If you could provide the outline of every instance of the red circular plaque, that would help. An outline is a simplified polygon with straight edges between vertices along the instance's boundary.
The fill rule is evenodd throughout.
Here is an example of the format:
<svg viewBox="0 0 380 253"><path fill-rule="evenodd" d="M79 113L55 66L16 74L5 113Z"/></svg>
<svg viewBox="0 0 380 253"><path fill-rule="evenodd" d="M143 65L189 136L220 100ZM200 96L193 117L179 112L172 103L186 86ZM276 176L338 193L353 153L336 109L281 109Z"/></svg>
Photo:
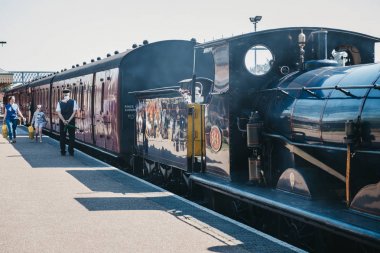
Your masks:
<svg viewBox="0 0 380 253"><path fill-rule="evenodd" d="M210 143L211 147L214 152L218 152L221 148L222 144L222 133L219 127L218 127L214 125L214 126L211 127L210 136Z"/></svg>

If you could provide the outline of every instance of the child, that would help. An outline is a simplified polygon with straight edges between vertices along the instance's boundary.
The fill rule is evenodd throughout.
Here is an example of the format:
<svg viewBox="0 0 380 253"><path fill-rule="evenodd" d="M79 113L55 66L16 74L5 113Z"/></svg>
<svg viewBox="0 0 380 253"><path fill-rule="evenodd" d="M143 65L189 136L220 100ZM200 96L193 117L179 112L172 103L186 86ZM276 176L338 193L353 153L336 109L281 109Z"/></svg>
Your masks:
<svg viewBox="0 0 380 253"><path fill-rule="evenodd" d="M38 135L39 135L40 142L42 142L42 128L46 126L47 120L46 120L44 112L42 112L42 105L37 105L37 110L34 112L33 117L31 122L32 126L34 123L34 125L36 132L35 138L37 143Z"/></svg>

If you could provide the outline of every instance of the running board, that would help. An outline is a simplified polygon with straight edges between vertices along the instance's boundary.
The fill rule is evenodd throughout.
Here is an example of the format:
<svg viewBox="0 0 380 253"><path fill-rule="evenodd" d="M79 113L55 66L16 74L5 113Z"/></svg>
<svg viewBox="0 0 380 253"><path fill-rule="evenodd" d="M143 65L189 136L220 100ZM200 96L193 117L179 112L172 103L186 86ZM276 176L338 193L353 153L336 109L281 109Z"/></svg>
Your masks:
<svg viewBox="0 0 380 253"><path fill-rule="evenodd" d="M371 216L361 215L354 211L348 210L345 205L340 203L332 204L328 201L323 200L315 201L311 201L297 195L270 188L255 187L250 185L231 182L205 174L199 173L194 173L189 177L192 182L201 186L257 206L267 210L287 216L317 227L329 230L333 233L364 242L377 248L380 246L380 226L378 226L379 220Z"/></svg>

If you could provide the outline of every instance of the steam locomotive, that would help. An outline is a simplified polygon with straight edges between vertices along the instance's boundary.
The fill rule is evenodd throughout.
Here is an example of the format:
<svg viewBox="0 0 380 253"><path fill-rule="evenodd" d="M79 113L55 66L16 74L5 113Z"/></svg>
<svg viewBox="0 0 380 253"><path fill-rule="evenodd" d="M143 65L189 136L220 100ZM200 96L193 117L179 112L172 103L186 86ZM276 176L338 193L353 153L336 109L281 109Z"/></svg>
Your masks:
<svg viewBox="0 0 380 253"><path fill-rule="evenodd" d="M380 39L372 36L337 29L310 27L296 27L261 31L199 44L194 41L165 41L147 44L119 54L56 74L8 91L6 95L16 95L24 116L38 104L42 104L49 120L46 131L58 135L58 117L54 110L63 88L70 87L80 109L76 119L77 128L76 141L122 158L134 172L147 175L154 174L165 180L180 178L190 187L200 186L250 204L333 232L363 243L380 248L380 64L374 63L374 46Z"/></svg>

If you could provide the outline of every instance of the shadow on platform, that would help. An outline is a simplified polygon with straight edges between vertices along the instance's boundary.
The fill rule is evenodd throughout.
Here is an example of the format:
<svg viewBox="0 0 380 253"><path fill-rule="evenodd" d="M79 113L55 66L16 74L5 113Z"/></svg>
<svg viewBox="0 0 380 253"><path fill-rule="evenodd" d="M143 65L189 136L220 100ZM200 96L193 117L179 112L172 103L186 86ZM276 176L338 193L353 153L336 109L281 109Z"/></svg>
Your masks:
<svg viewBox="0 0 380 253"><path fill-rule="evenodd" d="M127 176L123 174L116 170L67 170L66 172L75 178L85 186L89 189L94 192L105 192L120 193L124 194L129 193L155 192L159 191L158 190L148 185L144 184L137 180L132 177Z"/></svg>
<svg viewBox="0 0 380 253"><path fill-rule="evenodd" d="M120 197L80 197L74 199L89 211L130 211L153 210L166 212L174 216L179 220L214 237L216 232L219 236L215 238L224 242L234 240L235 244L208 248L212 252L242 252L245 250L257 252L293 252L292 250L254 232L246 230L234 223L229 222L222 218L214 215L208 212L204 209L182 200L174 196L167 195L166 192L159 190L134 178L114 170L99 170L95 171L79 170L68 170L67 172L92 191L95 192L107 192L127 194L131 192L130 196ZM221 234L225 235L224 240L220 239ZM140 196L133 195L133 193L140 193Z"/></svg>
<svg viewBox="0 0 380 253"><path fill-rule="evenodd" d="M244 248L244 245L227 245L223 246L215 246L208 248L209 251L214 252L224 253L225 252L227 253L242 252L242 248ZM262 251L256 250L256 252L264 252L266 251Z"/></svg>
<svg viewBox="0 0 380 253"><path fill-rule="evenodd" d="M105 211L138 210L161 210L156 205L152 205L143 198L135 197L115 197L109 198L76 198L77 201L84 206L87 210L92 211Z"/></svg>
<svg viewBox="0 0 380 253"><path fill-rule="evenodd" d="M92 168L96 168L109 167L96 160L92 159L85 155L79 152L75 152L75 156L73 157L67 155L65 156L61 156L58 142L48 137L43 137L43 141L42 143L29 139L27 134L25 130L21 127L18 128L17 143L10 144L5 138L1 138L0 145L11 145L20 154L10 154L5 156L5 159L20 159L21 156L33 168Z"/></svg>

